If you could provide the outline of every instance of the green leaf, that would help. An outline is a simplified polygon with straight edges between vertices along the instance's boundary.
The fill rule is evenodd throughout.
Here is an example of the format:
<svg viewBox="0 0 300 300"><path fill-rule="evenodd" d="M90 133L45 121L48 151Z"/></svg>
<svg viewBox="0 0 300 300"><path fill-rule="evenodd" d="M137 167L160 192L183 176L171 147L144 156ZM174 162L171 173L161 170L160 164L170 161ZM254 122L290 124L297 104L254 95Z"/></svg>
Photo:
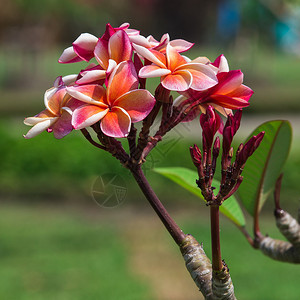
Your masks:
<svg viewBox="0 0 300 300"><path fill-rule="evenodd" d="M238 194L247 211L253 216L260 211L263 205L274 188L277 179L288 156L290 148L292 136L292 131L290 123L281 119L264 123L254 130L249 137L256 135L261 131L265 131L265 135L259 147L248 160L242 174L244 179L238 190Z"/></svg>
<svg viewBox="0 0 300 300"><path fill-rule="evenodd" d="M203 195L202 197L201 191L196 184L196 180L198 176L197 172L186 168L178 167L169 167L167 168L155 168L154 171L170 179L176 183L192 193L198 197L204 200ZM245 226L245 221L243 213L235 197L232 196L224 202L220 208L220 211L237 225L241 227ZM212 184L213 186L218 187L220 183L214 180Z"/></svg>

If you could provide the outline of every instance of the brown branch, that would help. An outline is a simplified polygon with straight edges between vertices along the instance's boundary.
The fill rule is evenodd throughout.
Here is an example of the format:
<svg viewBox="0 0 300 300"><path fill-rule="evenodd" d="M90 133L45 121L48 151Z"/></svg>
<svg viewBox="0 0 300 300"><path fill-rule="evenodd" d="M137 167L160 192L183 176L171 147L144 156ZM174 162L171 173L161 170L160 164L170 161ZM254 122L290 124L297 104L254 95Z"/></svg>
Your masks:
<svg viewBox="0 0 300 300"><path fill-rule="evenodd" d="M179 245L184 241L185 235L176 223L171 217L165 208L162 204L150 185L145 176L139 164L136 168L132 167L131 166L130 170L139 186L142 191L152 207L155 211L175 242Z"/></svg>

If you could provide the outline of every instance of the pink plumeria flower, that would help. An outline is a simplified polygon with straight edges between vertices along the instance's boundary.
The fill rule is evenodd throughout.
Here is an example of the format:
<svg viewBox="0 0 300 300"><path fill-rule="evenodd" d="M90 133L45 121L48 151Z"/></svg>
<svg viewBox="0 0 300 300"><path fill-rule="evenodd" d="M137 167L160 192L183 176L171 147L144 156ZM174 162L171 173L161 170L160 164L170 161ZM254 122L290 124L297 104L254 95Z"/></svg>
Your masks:
<svg viewBox="0 0 300 300"><path fill-rule="evenodd" d="M191 88L194 90L200 91L205 90L217 84L217 78L213 69L208 65L201 63L193 63L195 62L188 63L183 56L178 53L175 48L168 44L166 48L166 53L165 55L155 50L147 49L147 48L135 45L135 49L140 55L154 64L145 66L139 71L139 76L142 78L161 77L161 83L164 88L173 91L185 91Z"/></svg>
<svg viewBox="0 0 300 300"><path fill-rule="evenodd" d="M189 42L182 39L178 39L170 41L170 39L169 34L165 33L158 42L151 34L147 38L141 35L133 35L129 37L133 45L134 48L136 46L134 45L142 46L148 49L152 49L164 53L166 52L166 48L167 44L169 44L174 48L175 48L177 52L181 53L182 52L188 51L194 44Z"/></svg>
<svg viewBox="0 0 300 300"><path fill-rule="evenodd" d="M195 107L193 111L185 121L189 121L195 118L200 112L205 113L208 106L212 106L223 115L227 116L233 112L231 111L249 106L249 100L253 93L252 89L243 84L243 73L239 70L235 70L229 71L228 63L224 55L220 55L212 64L217 70L217 74L218 84L211 88L205 91L197 91L190 89L181 93L182 95L175 99L174 104L176 106L181 106L183 110L196 101L199 105Z"/></svg>
<svg viewBox="0 0 300 300"><path fill-rule="evenodd" d="M70 108L66 106L67 102L70 98L69 95L66 95L66 85L73 84L77 76L78 75L71 75L63 77L59 76L54 83L54 87L46 91L44 97L44 101L46 109L41 112L35 116L31 117L25 118L24 123L26 125L33 126L24 137L28 139L32 138L44 131L53 132L55 138L60 139L62 138L71 132L73 128L71 124L71 118L72 112Z"/></svg>
<svg viewBox="0 0 300 300"><path fill-rule="evenodd" d="M79 74L83 77L75 83L80 84L85 84L94 82L107 78L117 65L123 61L131 60L133 51L131 43L127 34L124 30L118 30L110 36L108 40L106 38L100 38L97 43L94 50L94 55L99 65L98 67L94 67L91 69L87 69L83 72Z"/></svg>
<svg viewBox="0 0 300 300"><path fill-rule="evenodd" d="M74 98L86 103L74 110L72 117L72 124L75 129L81 129L92 125L101 120L101 129L106 136L119 138L128 136L131 124L142 120L150 113L155 103L155 99L148 90L138 89L138 78L133 64L130 60L126 62L121 62L113 71L109 78L106 91L101 85L89 85L75 86L67 88L68 94Z"/></svg>
<svg viewBox="0 0 300 300"><path fill-rule="evenodd" d="M83 33L75 40L71 46L65 49L59 59L59 63L73 63L81 61L90 61L94 56L94 51L98 41L98 37L88 33ZM119 28L114 28L109 24L107 24L105 34L100 38L108 40L114 33L120 30L124 30L128 35L138 35L140 31L133 29L129 29L129 23L123 23Z"/></svg>

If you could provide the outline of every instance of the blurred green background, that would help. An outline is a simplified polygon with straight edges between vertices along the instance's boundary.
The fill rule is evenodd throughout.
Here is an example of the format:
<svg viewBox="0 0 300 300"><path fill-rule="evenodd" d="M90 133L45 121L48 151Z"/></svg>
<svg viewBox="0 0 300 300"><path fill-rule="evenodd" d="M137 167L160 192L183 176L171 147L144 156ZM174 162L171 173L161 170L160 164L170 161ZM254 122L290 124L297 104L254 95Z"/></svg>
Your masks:
<svg viewBox="0 0 300 300"><path fill-rule="evenodd" d="M35 115L43 109L43 95L57 76L77 73L85 64L60 65L57 61L62 52L84 31L101 37L108 22L115 27L127 21L145 36L151 34L158 39L167 31L172 39L181 38L197 43L187 54L189 57L206 56L213 60L222 52L227 57L231 69L242 69L245 75L244 82L255 91L250 107L245 109L242 125L236 143L246 138L255 127L264 121L281 118L291 120L295 132L290 156L285 167L282 192L282 205L294 215L299 205L300 159L299 125L300 107L300 1L263 0L215 1L186 0L182 1L134 0L130 1L64 0L2 0L0 14L0 88L1 92L0 111L0 197L0 299L131 299L174 300L199 299L198 293L187 273L179 254L127 171L108 155L89 145L77 131L61 140L55 140L51 134L44 133L31 140L26 140L21 136L30 128L22 124L24 117ZM251 248L230 222L222 219L223 258L229 264L238 299L299 299L299 267L272 261ZM144 169L155 190L185 232L194 234L210 253L208 209L194 197L152 171L153 167L172 166L192 167L188 147L194 143L199 143L201 133L196 119L192 124L180 125L151 153ZM93 200L94 182L105 174L118 174L123 180L126 194L123 204L113 208L101 207ZM279 238L272 218L273 204L271 198L262 212L262 231ZM153 92L156 81L151 86Z"/></svg>

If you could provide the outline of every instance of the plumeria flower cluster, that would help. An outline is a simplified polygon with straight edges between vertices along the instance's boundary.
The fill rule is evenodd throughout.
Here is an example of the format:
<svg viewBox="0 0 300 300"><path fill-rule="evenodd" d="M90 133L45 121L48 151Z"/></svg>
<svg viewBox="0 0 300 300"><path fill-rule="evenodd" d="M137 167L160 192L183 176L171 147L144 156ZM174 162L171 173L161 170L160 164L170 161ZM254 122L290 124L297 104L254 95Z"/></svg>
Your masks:
<svg viewBox="0 0 300 300"><path fill-rule="evenodd" d="M241 175L247 160L259 146L264 136L264 132L260 132L258 135L251 137L245 144L240 144L236 152L236 158L232 163L233 154L234 150L231 146L234 136L239 128L242 115L242 109L238 110L234 115L229 114L223 130L221 168L221 177L220 188L218 194L214 196L214 187L212 185L212 181L215 173L216 163L220 150L220 138L217 136L214 141L214 137L220 127L221 121L220 116L217 114L212 106L208 106L206 113L200 115L200 124L202 128L202 137L203 153L197 145L190 147L190 151L193 162L198 171L199 178L197 181L198 186L201 190L204 197L208 204L220 205L236 191L242 182L243 178Z"/></svg>
<svg viewBox="0 0 300 300"><path fill-rule="evenodd" d="M243 85L243 73L239 70L230 71L225 57L221 54L213 63L207 57L199 57L192 60L182 54L190 49L194 44L181 39L171 40L168 34L164 34L159 41L152 36L143 37L138 30L129 28L129 24L125 23L115 29L108 23L104 33L100 38L88 33L83 33L75 40L71 46L64 50L58 61L63 64L87 61L87 66L77 74L56 78L53 87L46 91L44 98L45 110L33 117L26 118L24 124L33 126L24 137L31 138L44 131L53 132L55 138L59 139L70 133L73 129L80 130L90 127L94 128L99 125L101 133L107 137L118 138L128 137L133 124L142 120L149 125L145 127L142 136L147 142L149 129L158 113L161 106L170 113L164 117L169 120L168 126L162 121L160 135L163 135L179 122L192 120L200 113L205 113L210 105L224 115L228 115L235 109L246 107L253 92L249 87ZM146 80L153 77L160 77L160 82L154 97L146 88ZM174 102L170 96L170 92L178 92L179 96Z"/></svg>

